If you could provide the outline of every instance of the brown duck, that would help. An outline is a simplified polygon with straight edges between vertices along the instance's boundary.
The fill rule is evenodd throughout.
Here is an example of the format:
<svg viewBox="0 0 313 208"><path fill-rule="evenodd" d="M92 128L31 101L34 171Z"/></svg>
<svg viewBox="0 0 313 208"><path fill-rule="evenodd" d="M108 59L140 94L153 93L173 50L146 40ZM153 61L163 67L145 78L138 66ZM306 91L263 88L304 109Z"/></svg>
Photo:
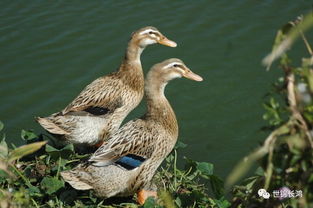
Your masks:
<svg viewBox="0 0 313 208"><path fill-rule="evenodd" d="M108 198L114 196L130 196L137 192L139 204L143 204L146 198L150 196L155 196L156 192L151 191L151 180L157 169L164 159L172 150L177 140L178 134L178 126L175 114L164 94L164 89L168 82L175 78L185 77L192 80L198 81L202 81L202 77L192 72L180 59L169 59L158 64L154 65L147 75L146 82L145 91L147 102L147 112L142 118L132 120L124 125L105 143L93 154L87 163L81 164L72 170L61 172L62 177L74 188L80 190L86 190L93 189L99 197Z"/></svg>
<svg viewBox="0 0 313 208"><path fill-rule="evenodd" d="M47 117L37 117L36 119L40 124L44 128L50 133L60 138L61 143L72 143L77 146L94 145L98 146L117 130L126 116L139 104L142 99L144 91L144 78L140 58L142 51L149 45L157 43L172 47L176 47L176 43L168 39L163 35L154 27L149 26L141 29L133 33L129 42L123 62L117 71L97 79L87 86L66 108L59 112Z"/></svg>

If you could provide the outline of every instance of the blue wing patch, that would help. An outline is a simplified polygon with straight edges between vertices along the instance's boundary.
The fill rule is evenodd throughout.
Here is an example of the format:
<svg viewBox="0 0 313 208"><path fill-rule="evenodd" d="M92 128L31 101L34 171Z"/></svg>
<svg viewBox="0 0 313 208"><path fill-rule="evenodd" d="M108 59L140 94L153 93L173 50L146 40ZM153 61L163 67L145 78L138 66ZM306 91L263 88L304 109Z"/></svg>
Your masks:
<svg viewBox="0 0 313 208"><path fill-rule="evenodd" d="M140 166L146 159L140 156L135 155L131 154L129 154L122 157L118 160L115 163L123 167L128 170L131 170L136 168Z"/></svg>

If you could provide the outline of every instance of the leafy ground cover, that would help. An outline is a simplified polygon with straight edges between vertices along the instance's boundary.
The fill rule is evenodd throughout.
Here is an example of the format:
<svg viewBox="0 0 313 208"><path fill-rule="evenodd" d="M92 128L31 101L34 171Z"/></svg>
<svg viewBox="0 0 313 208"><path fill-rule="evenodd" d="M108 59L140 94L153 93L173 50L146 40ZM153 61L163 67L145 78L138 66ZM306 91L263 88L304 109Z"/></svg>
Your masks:
<svg viewBox="0 0 313 208"><path fill-rule="evenodd" d="M69 186L60 176L61 171L73 168L79 162L88 158L89 154L81 155L75 152L73 145L68 145L62 148L55 148L51 140L49 143L45 142L42 135L38 136L34 132L22 130L21 137L29 144L10 150L3 137L0 147L1 151L0 162L0 206L3 207L59 207L86 207L90 208L97 207L139 207L136 202L136 196L127 199L123 198L117 198L106 200L100 199L94 196L92 191L78 191ZM222 180L213 174L213 164L204 162L197 162L186 158L185 169L177 169L177 149L187 146L182 143L178 143L173 153L166 158L164 165L156 175L154 179L159 188L159 200L150 199L142 206L146 208L179 207L225 207L229 206L229 202L223 198L223 184ZM210 187L215 196L213 200L208 194L208 187Z"/></svg>

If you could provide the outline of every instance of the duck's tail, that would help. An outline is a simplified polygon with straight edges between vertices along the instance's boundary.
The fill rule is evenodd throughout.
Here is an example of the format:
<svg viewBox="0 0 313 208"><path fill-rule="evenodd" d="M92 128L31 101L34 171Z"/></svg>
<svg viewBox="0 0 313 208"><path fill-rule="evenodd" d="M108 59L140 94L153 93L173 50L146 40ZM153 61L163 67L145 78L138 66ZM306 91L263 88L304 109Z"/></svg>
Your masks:
<svg viewBox="0 0 313 208"><path fill-rule="evenodd" d="M75 170L71 170L69 171L64 171L60 173L63 179L67 182L74 188L78 190L89 190L94 188L85 182L83 181L82 181L78 175Z"/></svg>
<svg viewBox="0 0 313 208"><path fill-rule="evenodd" d="M67 135L70 133L61 128L51 120L49 118L35 117L35 120L45 129L52 134L61 135Z"/></svg>

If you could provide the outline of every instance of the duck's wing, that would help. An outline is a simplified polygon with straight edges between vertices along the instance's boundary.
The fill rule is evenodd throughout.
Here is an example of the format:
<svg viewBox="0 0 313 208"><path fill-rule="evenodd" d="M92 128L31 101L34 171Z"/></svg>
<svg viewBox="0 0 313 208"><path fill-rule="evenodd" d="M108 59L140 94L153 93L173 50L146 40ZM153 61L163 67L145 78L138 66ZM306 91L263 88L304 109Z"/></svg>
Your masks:
<svg viewBox="0 0 313 208"><path fill-rule="evenodd" d="M155 145L154 141L157 141L159 136L158 134L154 132L153 128L148 127L142 119L138 119L134 121L131 121L126 124L120 129L109 139L108 143L104 144L93 154L89 160L91 162L96 166L105 166L114 163L119 165L127 169L133 169L140 166L144 161L150 158L155 149Z"/></svg>
<svg viewBox="0 0 313 208"><path fill-rule="evenodd" d="M121 92L123 89L123 84L120 79L119 79L114 75L116 74L112 74L107 76L101 77L97 79L90 84L86 86L84 90L62 111L63 115L70 113L75 113L82 114L85 112L95 115L103 115L111 111L113 111L117 108L123 105L122 101Z"/></svg>

